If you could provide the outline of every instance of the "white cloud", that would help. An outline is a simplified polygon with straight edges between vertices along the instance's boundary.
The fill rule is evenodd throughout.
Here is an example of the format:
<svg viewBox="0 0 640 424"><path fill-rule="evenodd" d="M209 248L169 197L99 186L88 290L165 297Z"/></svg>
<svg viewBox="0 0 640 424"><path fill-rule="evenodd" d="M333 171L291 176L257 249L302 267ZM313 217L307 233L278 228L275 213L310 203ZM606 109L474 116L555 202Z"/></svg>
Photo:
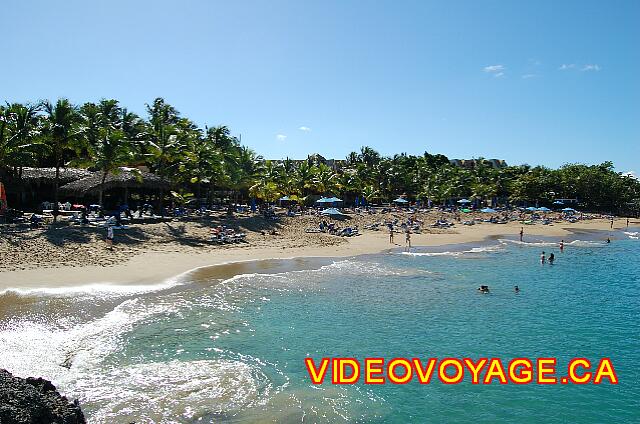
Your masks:
<svg viewBox="0 0 640 424"><path fill-rule="evenodd" d="M287 136L283 134L277 134L276 137L277 140L280 141L285 141L287 138Z"/></svg>
<svg viewBox="0 0 640 424"><path fill-rule="evenodd" d="M312 129L306 126L300 126L298 129L301 131L306 132L310 132L311 130Z"/></svg>
<svg viewBox="0 0 640 424"><path fill-rule="evenodd" d="M485 66L483 69L484 72L489 73L497 74L498 73L503 73L503 72L505 69L506 68L502 65L492 65L488 66Z"/></svg>
<svg viewBox="0 0 640 424"><path fill-rule="evenodd" d="M600 66L596 64L586 64L583 68L582 66L581 71L600 71Z"/></svg>
<svg viewBox="0 0 640 424"><path fill-rule="evenodd" d="M557 69L562 70L567 70L575 68L576 65L574 64L563 64Z"/></svg>
<svg viewBox="0 0 640 424"><path fill-rule="evenodd" d="M494 76L495 77L500 77L504 76L504 72L497 72L499 73L495 73Z"/></svg>
<svg viewBox="0 0 640 424"><path fill-rule="evenodd" d="M522 75L523 80L524 79L528 79L537 77L537 75L535 74L526 74Z"/></svg>
<svg viewBox="0 0 640 424"><path fill-rule="evenodd" d="M634 178L638 180L640 180L640 175L638 175L638 173L634 171L629 171L622 174L624 176L628 176Z"/></svg>

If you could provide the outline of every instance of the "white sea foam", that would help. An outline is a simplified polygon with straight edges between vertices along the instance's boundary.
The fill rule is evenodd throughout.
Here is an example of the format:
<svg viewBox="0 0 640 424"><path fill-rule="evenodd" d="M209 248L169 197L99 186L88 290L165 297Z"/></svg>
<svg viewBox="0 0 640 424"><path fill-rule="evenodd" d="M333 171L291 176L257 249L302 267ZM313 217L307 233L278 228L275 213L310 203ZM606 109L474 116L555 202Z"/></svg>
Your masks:
<svg viewBox="0 0 640 424"><path fill-rule="evenodd" d="M542 241L538 242L528 242L516 240L506 239L499 239L498 241L503 244L513 244L528 247L559 247L559 242ZM602 247L606 245L606 243L597 241L577 240L572 241L563 243L565 246L582 247Z"/></svg>
<svg viewBox="0 0 640 424"><path fill-rule="evenodd" d="M398 254L410 256L455 256L453 257L461 256L469 254L477 254L482 253L499 251L505 249L500 245L490 245L492 246L475 247L468 250L455 251L433 252L415 252L407 251L399 252Z"/></svg>
<svg viewBox="0 0 640 424"><path fill-rule="evenodd" d="M219 359L221 360L172 361L144 363L121 367L115 367L104 372L79 374L75 380L69 382L74 396L78 396L82 402L90 401L92 405L91 421L98 424L119 422L132 414L138 422L154 422L161 423L193 421L201 417L216 415L233 415L245 409L265 403L269 397L272 387L268 379L258 368L239 361Z"/></svg>
<svg viewBox="0 0 640 424"><path fill-rule="evenodd" d="M112 355L123 351L128 333L149 320L155 321L165 316L180 318L183 312L201 300L186 300L178 295L163 295L150 300L138 298L126 300L100 318L82 324L11 321L0 326L1 366L22 377L36 375L51 380L68 396L89 405L92 422L101 423L118 422L127 418L129 412L135 412L136 422L173 422L196 419L204 414L219 413L237 413L243 409L266 401L273 390L272 384L259 368L265 363L247 355L227 355L223 358L209 360L149 362L122 364Z"/></svg>

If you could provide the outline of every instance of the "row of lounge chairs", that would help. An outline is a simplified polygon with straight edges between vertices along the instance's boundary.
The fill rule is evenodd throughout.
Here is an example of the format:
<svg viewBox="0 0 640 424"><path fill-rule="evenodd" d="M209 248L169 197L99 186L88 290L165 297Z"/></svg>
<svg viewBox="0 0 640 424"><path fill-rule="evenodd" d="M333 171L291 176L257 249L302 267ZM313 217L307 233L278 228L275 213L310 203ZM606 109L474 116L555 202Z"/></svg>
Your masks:
<svg viewBox="0 0 640 424"><path fill-rule="evenodd" d="M351 227L347 227L343 228L335 227L330 226L326 227L320 224L318 228L309 228L305 229L305 233L325 233L338 236L345 237L351 237L360 235L359 231L357 226Z"/></svg>

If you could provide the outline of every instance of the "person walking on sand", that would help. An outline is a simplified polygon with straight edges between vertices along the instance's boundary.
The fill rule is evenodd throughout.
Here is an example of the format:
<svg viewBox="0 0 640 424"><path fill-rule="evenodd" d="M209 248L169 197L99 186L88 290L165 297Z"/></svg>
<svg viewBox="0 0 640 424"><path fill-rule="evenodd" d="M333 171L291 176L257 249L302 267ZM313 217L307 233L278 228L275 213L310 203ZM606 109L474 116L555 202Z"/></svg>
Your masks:
<svg viewBox="0 0 640 424"><path fill-rule="evenodd" d="M388 226L389 232L389 240L390 244L394 244L394 235L393 224L389 224Z"/></svg>
<svg viewBox="0 0 640 424"><path fill-rule="evenodd" d="M610 228L613 229L614 219L613 215L611 218L610 224Z"/></svg>
<svg viewBox="0 0 640 424"><path fill-rule="evenodd" d="M113 245L114 233L113 226L109 225L107 227L107 233L106 242L109 249L109 250L113 250Z"/></svg>
<svg viewBox="0 0 640 424"><path fill-rule="evenodd" d="M545 252L543 251L540 257L540 263L544 265L546 261L546 259Z"/></svg>
<svg viewBox="0 0 640 424"><path fill-rule="evenodd" d="M523 240L524 229L522 226L519 233L520 237L520 242L524 241Z"/></svg>
<svg viewBox="0 0 640 424"><path fill-rule="evenodd" d="M405 243L408 248L411 248L411 234L409 229L407 229L406 234Z"/></svg>
<svg viewBox="0 0 640 424"><path fill-rule="evenodd" d="M626 220L626 226L628 230L630 220L629 219L628 217Z"/></svg>

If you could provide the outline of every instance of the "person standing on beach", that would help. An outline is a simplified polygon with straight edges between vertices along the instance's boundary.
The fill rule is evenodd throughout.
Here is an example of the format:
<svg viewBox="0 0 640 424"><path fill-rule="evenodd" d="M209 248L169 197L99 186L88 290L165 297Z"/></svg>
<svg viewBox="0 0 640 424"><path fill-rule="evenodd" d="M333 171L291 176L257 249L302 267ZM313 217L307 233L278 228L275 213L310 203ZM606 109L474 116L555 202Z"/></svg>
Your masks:
<svg viewBox="0 0 640 424"><path fill-rule="evenodd" d="M394 235L393 224L389 223L391 224L388 224L389 234L389 242L392 244L394 244Z"/></svg>
<svg viewBox="0 0 640 424"><path fill-rule="evenodd" d="M630 220L629 219L628 217L626 220L626 226L628 230Z"/></svg>
<svg viewBox="0 0 640 424"><path fill-rule="evenodd" d="M613 229L614 222L614 218L612 215L610 223L610 228Z"/></svg>
<svg viewBox="0 0 640 424"><path fill-rule="evenodd" d="M543 251L540 257L540 263L544 265L546 261L546 259L545 252Z"/></svg>
<svg viewBox="0 0 640 424"><path fill-rule="evenodd" d="M411 248L411 234L409 229L407 229L406 234L405 243L408 248Z"/></svg>
<svg viewBox="0 0 640 424"><path fill-rule="evenodd" d="M520 240L522 243L523 239L524 229L522 226L519 234L520 236Z"/></svg>
<svg viewBox="0 0 640 424"><path fill-rule="evenodd" d="M109 225L108 227L107 225L107 233L106 242L109 249L109 250L113 250L113 245L114 233L113 226Z"/></svg>

